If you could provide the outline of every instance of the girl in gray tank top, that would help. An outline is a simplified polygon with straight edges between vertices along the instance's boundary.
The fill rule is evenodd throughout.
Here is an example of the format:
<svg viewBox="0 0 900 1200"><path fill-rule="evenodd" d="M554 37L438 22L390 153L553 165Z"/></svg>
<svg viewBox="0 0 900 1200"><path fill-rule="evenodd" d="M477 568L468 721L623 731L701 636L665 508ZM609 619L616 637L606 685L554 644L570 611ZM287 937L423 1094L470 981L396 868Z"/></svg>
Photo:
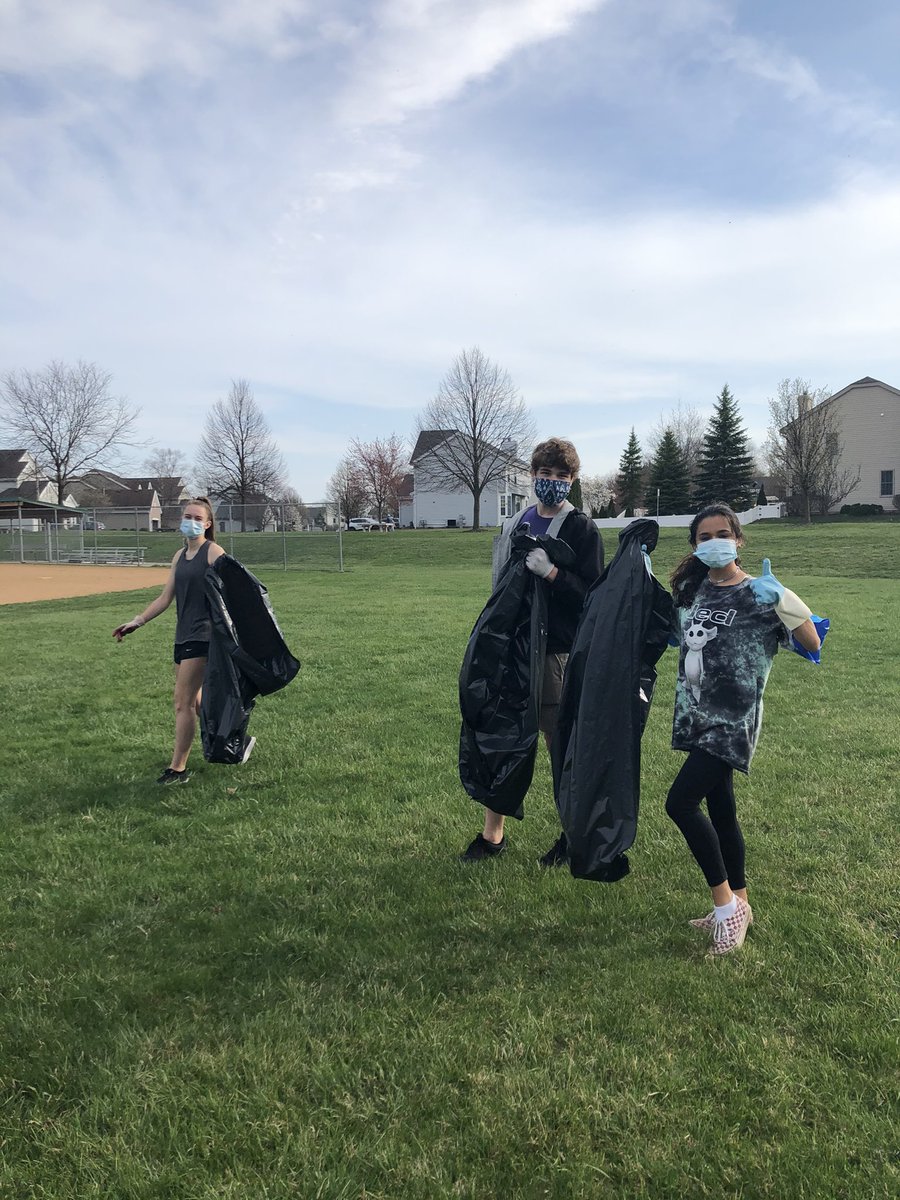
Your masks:
<svg viewBox="0 0 900 1200"><path fill-rule="evenodd" d="M205 539L189 558L190 546L183 551L175 565L175 594L177 617L175 640L176 647L191 642L208 642L210 634L210 625L205 596L205 575L208 564L208 552L211 542Z"/></svg>
<svg viewBox="0 0 900 1200"><path fill-rule="evenodd" d="M205 572L225 551L215 542L214 517L209 501L202 497L185 504L180 528L187 545L174 556L167 583L160 595L142 613L117 628L113 636L119 641L164 611L175 599L177 616L175 636L175 653L176 675L174 703L176 717L175 742L171 763L157 780L159 784L183 782L188 779L187 762L195 734L201 691L207 660L210 626L205 596Z"/></svg>

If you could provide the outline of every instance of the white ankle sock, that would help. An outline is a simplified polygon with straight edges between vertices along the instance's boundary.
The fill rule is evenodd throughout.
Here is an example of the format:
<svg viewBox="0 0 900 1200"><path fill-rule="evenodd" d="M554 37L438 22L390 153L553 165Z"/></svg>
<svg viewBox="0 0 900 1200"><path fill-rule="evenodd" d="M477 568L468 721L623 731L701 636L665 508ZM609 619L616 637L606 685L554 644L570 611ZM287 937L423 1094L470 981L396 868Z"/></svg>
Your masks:
<svg viewBox="0 0 900 1200"><path fill-rule="evenodd" d="M737 896L733 894L731 901L726 904L721 906L717 905L714 906L715 918L718 921L724 920L734 915L737 911Z"/></svg>

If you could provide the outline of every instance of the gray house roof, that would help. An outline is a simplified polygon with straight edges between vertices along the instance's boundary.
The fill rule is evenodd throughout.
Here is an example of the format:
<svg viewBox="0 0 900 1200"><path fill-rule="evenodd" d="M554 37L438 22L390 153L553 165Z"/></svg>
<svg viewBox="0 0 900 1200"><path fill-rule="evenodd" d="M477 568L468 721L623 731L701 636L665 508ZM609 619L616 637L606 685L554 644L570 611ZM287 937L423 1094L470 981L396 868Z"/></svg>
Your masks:
<svg viewBox="0 0 900 1200"><path fill-rule="evenodd" d="M437 445L455 434L457 430L427 430L419 433L415 446L409 460L413 463L419 458L428 453Z"/></svg>
<svg viewBox="0 0 900 1200"><path fill-rule="evenodd" d="M0 479L18 478L25 464L23 460L28 452L24 449L0 449Z"/></svg>

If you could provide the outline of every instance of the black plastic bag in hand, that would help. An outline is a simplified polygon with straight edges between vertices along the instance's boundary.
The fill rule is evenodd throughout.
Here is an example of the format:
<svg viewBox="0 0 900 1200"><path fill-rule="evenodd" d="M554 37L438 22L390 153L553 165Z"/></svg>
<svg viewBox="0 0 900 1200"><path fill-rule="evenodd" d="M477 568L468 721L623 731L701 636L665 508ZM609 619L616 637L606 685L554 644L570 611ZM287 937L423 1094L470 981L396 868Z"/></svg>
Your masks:
<svg viewBox="0 0 900 1200"><path fill-rule="evenodd" d="M200 717L203 752L207 761L233 765L242 761L247 741L247 725L257 696L274 692L286 686L296 675L300 665L286 646L263 584L234 558L225 553L206 571L206 596L211 625L209 653L203 686Z"/></svg>
<svg viewBox="0 0 900 1200"><path fill-rule="evenodd" d="M552 753L555 796L560 817L568 842L570 869L574 876L611 883L623 877L630 869L625 851L633 844L637 826L640 790L640 743L657 679L655 665L666 648L674 604L670 595L649 572L641 548L655 549L659 527L655 521L645 519L632 522L621 532L616 556L589 591L568 663Z"/></svg>
<svg viewBox="0 0 900 1200"><path fill-rule="evenodd" d="M525 526L513 532L509 558L495 588L472 631L459 676L459 695L462 720L459 753L459 775L467 794L495 812L521 819L524 814L523 801L532 779L539 732L539 719L547 634L546 584L525 567L525 558L530 550L543 547L554 564L565 569L574 566L575 554L566 542L548 536L530 537Z"/></svg>

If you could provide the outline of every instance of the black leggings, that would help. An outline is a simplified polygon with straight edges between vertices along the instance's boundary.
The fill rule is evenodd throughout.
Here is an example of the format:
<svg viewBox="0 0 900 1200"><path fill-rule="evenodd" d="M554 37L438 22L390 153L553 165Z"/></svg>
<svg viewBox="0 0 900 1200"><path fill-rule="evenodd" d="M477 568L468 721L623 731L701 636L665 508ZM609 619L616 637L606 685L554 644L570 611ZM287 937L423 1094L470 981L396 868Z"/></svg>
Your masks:
<svg viewBox="0 0 900 1200"><path fill-rule="evenodd" d="M679 828L711 888L728 881L732 889L742 889L746 886L744 873L745 845L737 818L733 786L733 769L723 761L702 750L696 749L690 752L668 794L666 812ZM700 804L706 797L709 818L701 811Z"/></svg>

